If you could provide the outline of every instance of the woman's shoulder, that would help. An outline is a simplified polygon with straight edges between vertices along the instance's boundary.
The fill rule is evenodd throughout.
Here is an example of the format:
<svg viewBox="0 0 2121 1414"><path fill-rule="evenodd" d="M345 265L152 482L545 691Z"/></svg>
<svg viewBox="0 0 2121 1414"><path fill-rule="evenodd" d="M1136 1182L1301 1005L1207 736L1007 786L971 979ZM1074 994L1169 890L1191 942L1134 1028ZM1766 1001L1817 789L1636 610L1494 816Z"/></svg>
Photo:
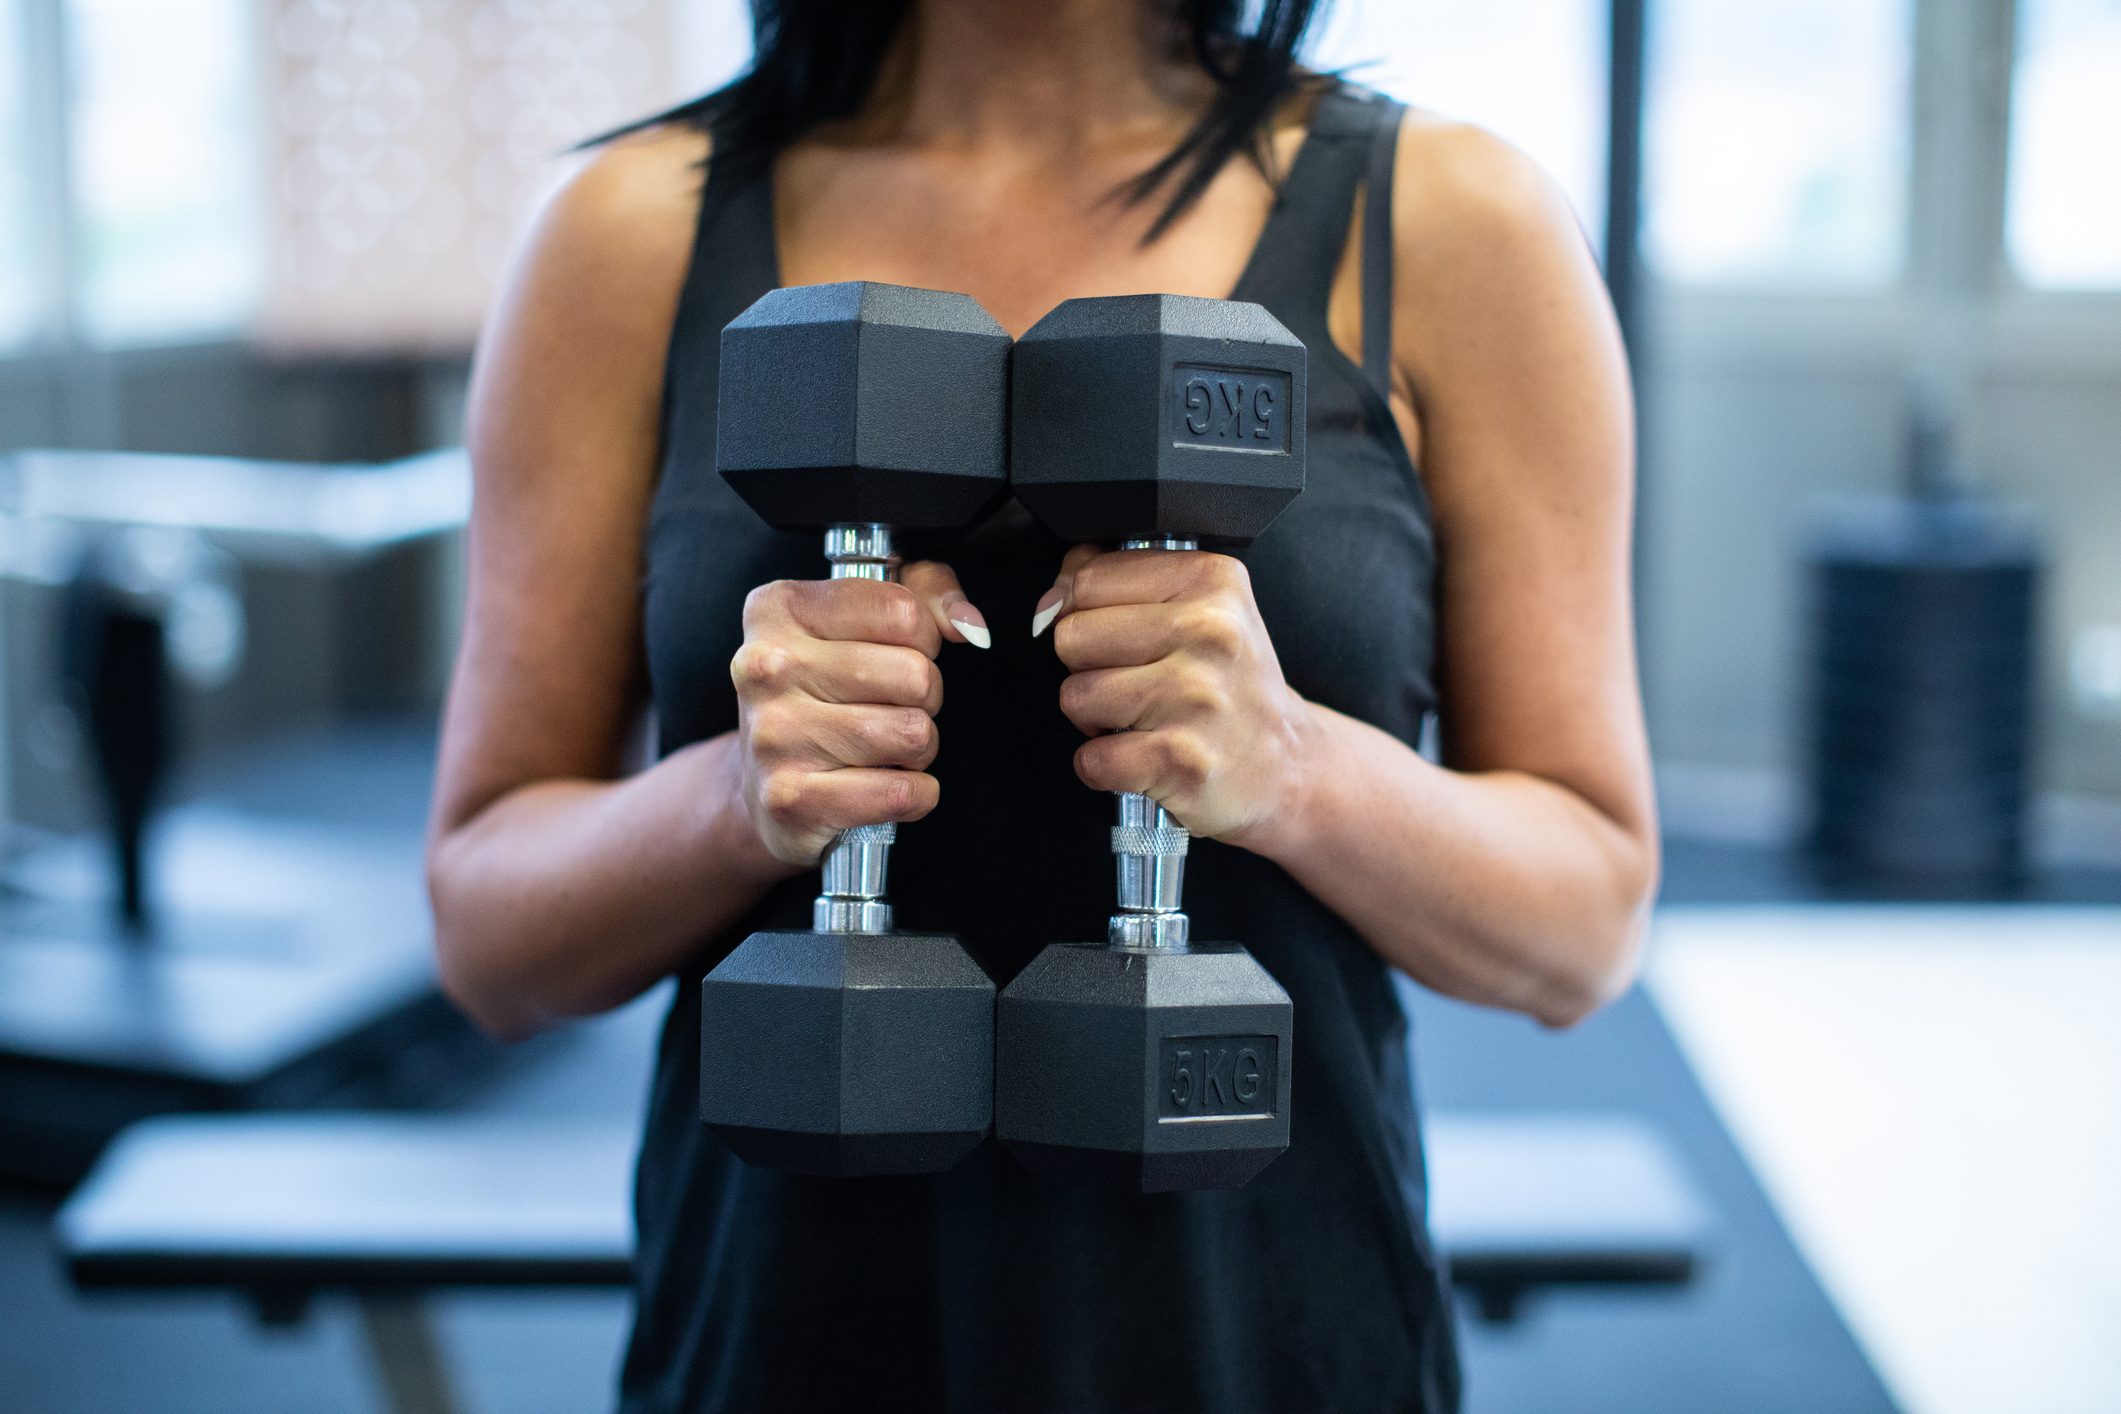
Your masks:
<svg viewBox="0 0 2121 1414"><path fill-rule="evenodd" d="M580 156L548 193L521 238L480 340L469 421L475 448L499 424L563 415L579 419L599 415L584 404L631 409L628 415L652 421L661 383L664 353L690 263L707 150L705 135L667 125L625 135Z"/></svg>
<svg viewBox="0 0 2121 1414"><path fill-rule="evenodd" d="M1503 241L1502 255L1514 243L1581 239L1581 227L1558 183L1529 155L1485 127L1410 106L1402 116L1395 168L1393 214L1396 244L1401 254L1415 257L1438 246L1470 252Z"/></svg>
<svg viewBox="0 0 2121 1414"><path fill-rule="evenodd" d="M689 251L711 152L711 140L704 130L683 123L662 123L616 137L581 155L553 187L532 225L532 242L602 253L615 275L633 274L645 278L683 263Z"/></svg>
<svg viewBox="0 0 2121 1414"><path fill-rule="evenodd" d="M706 134L669 123L622 136L579 156L548 192L521 237L489 323L486 342L532 340L547 348L573 346L593 357L617 357L636 347L661 356L691 259L708 151Z"/></svg>

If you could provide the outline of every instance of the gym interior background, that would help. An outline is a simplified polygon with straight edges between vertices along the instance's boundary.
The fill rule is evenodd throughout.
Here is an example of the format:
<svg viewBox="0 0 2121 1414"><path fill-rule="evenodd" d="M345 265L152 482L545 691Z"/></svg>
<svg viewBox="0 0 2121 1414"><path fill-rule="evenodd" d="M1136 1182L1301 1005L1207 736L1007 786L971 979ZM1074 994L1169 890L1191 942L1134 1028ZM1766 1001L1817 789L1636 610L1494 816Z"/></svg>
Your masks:
<svg viewBox="0 0 2121 1414"><path fill-rule="evenodd" d="M1574 199L1627 317L1642 400L1639 618L1667 841L1667 887L1644 984L1565 1035L1410 993L1426 1104L1443 1116L1580 1124L1624 1143L1584 1174L1509 1175L1463 1202L1526 1186L1532 1209L1504 1215L1535 1237L1577 1215L1665 1235L1638 1281L1545 1279L1466 1303L1471 1410L2115 1410L2121 1392L2121 742L2121 3L2113 0L1342 0L1311 44L1313 61L1499 130L1546 162ZM608 1286L275 1280L237 1273L157 1292L122 1274L87 1292L59 1207L114 1130L165 1111L420 1114L441 1131L526 1133L637 1114L655 1001L502 1055L451 1023L427 976L417 857L436 706L452 641L466 472L455 452L469 346L514 232L575 139L736 74L749 53L742 6L721 0L0 0L0 1172L0 1406L33 1410L587 1409L605 1404L626 1303ZM268 1184L363 1131L293 1128L266 1168L229 1168L229 1189ZM121 917L111 826L146 803L140 927ZM198 1169L144 1166L148 1230L203 1205Z"/></svg>

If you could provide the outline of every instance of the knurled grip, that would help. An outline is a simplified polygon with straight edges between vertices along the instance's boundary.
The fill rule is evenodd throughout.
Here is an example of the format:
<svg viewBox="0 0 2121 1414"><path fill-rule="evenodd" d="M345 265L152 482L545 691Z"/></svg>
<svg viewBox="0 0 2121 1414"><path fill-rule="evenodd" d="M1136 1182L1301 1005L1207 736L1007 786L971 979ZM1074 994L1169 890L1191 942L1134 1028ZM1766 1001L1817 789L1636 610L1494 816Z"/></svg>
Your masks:
<svg viewBox="0 0 2121 1414"><path fill-rule="evenodd" d="M840 844L879 844L888 845L894 843L896 838L896 823L879 823L847 828L841 831L835 842L835 847Z"/></svg>
<svg viewBox="0 0 2121 1414"><path fill-rule="evenodd" d="M1168 857L1185 855L1189 849L1190 835L1185 829L1129 826L1122 825L1111 827L1111 850L1116 855L1135 857Z"/></svg>

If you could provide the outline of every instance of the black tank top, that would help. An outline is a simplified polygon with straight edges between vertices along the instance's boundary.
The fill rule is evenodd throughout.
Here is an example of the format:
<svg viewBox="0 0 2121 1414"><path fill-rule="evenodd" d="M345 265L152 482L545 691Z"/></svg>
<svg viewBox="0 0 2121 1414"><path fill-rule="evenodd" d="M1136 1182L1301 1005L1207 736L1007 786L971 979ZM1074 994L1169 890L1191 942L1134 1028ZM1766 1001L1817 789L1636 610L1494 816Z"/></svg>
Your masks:
<svg viewBox="0 0 2121 1414"><path fill-rule="evenodd" d="M1194 844L1185 899L1199 938L1244 942L1295 1002L1291 1148L1241 1191L1142 1197L1073 1191L1037 1181L990 1141L948 1175L864 1180L813 1179L747 1169L697 1123L699 978L740 939L760 927L807 927L815 875L787 881L683 971L662 1039L637 1179L638 1311L621 1378L625 1411L1129 1411L1287 1414L1455 1410L1459 1379L1445 1285L1425 1230L1425 1179L1408 1066L1407 1024L1382 962L1349 927L1267 860L1212 841ZM1435 550L1427 501L1384 398L1390 299L1387 222L1365 223L1365 373L1328 336L1326 306L1359 189L1388 181L1397 108L1352 88L1324 95L1234 297L1262 303L1309 346L1309 457L1307 489L1244 557L1287 678L1298 693L1415 743L1434 702ZM1057 709L1062 666L1027 624L1065 549L1011 503L971 533L908 552L946 557L995 629L991 651L945 646L939 808L894 850L892 897L901 926L955 932L1003 985L1050 941L1101 939L1112 900L1111 798L1082 787L1071 767L1080 736ZM738 717L728 672L745 592L769 579L823 577L820 544L767 530L715 473L717 362L721 328L778 280L770 175L738 181L710 171L667 361L663 464L647 532L644 633L663 750L732 730Z"/></svg>

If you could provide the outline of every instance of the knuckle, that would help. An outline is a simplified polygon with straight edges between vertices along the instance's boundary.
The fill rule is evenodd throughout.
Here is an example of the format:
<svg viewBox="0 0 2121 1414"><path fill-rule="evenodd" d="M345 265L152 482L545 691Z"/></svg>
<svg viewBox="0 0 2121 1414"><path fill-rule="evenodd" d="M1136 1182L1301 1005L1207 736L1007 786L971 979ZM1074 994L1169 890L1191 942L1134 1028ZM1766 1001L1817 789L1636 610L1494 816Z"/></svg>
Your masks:
<svg viewBox="0 0 2121 1414"><path fill-rule="evenodd" d="M1087 662L1096 646L1096 634L1093 626L1078 614L1068 614L1057 620L1052 631L1055 652L1064 665L1075 667Z"/></svg>
<svg viewBox="0 0 2121 1414"><path fill-rule="evenodd" d="M905 650L895 657L890 701L901 703L925 703L940 691L941 675L937 664L915 650Z"/></svg>
<svg viewBox="0 0 2121 1414"><path fill-rule="evenodd" d="M766 706L748 714L746 725L748 742L753 759L770 760L784 755L794 742L784 713Z"/></svg>
<svg viewBox="0 0 2121 1414"><path fill-rule="evenodd" d="M903 641L917 636L924 610L916 595L902 584L887 584L879 606L882 628L896 640Z"/></svg>
<svg viewBox="0 0 2121 1414"><path fill-rule="evenodd" d="M1219 656L1231 656L1241 648L1244 638L1244 628L1239 615L1225 604L1210 602L1196 605L1188 612L1182 627L1187 639L1201 649Z"/></svg>
<svg viewBox="0 0 2121 1414"><path fill-rule="evenodd" d="M761 785L759 794L761 809L775 823L785 828L802 822L808 806L809 794L803 774L787 771L767 773Z"/></svg>
<svg viewBox="0 0 2121 1414"><path fill-rule="evenodd" d="M787 580L775 580L756 586L746 596L743 613L745 626L749 627L760 620L782 612L788 607L792 593L792 582Z"/></svg>
<svg viewBox="0 0 2121 1414"><path fill-rule="evenodd" d="M1111 790L1117 788L1117 784L1110 780L1108 759L1109 755L1100 741L1092 741L1079 748L1075 754L1074 765L1078 779L1093 790Z"/></svg>
<svg viewBox="0 0 2121 1414"><path fill-rule="evenodd" d="M772 692L784 689L794 674L797 666L795 655L783 645L755 638L742 645L733 659L731 668L733 681L740 690L748 689L754 692Z"/></svg>
<svg viewBox="0 0 2121 1414"><path fill-rule="evenodd" d="M868 715L864 723L865 741L874 755L883 760L896 760L921 748L926 742L926 715L915 709L888 709Z"/></svg>
<svg viewBox="0 0 2121 1414"><path fill-rule="evenodd" d="M1191 733L1172 732L1163 734L1162 757L1165 777L1171 784L1188 793L1197 791L1205 786L1212 772L1212 753Z"/></svg>
<svg viewBox="0 0 2121 1414"><path fill-rule="evenodd" d="M908 751L919 753L931 748L937 737L935 722L925 712L917 709L907 709L900 714L900 727L901 743Z"/></svg>
<svg viewBox="0 0 2121 1414"><path fill-rule="evenodd" d="M1196 667L1184 675L1177 694L1182 706L1193 713L1211 715L1219 714L1227 704L1227 698L1221 678L1215 673Z"/></svg>
<svg viewBox="0 0 2121 1414"><path fill-rule="evenodd" d="M1076 674L1063 679L1059 691L1059 703L1061 711L1072 719L1077 717L1087 710L1093 698L1093 685L1083 674Z"/></svg>
<svg viewBox="0 0 2121 1414"><path fill-rule="evenodd" d="M1203 556L1208 562L1207 579L1221 589L1240 591L1250 591L1250 578L1248 569L1244 562L1229 554L1210 554Z"/></svg>

